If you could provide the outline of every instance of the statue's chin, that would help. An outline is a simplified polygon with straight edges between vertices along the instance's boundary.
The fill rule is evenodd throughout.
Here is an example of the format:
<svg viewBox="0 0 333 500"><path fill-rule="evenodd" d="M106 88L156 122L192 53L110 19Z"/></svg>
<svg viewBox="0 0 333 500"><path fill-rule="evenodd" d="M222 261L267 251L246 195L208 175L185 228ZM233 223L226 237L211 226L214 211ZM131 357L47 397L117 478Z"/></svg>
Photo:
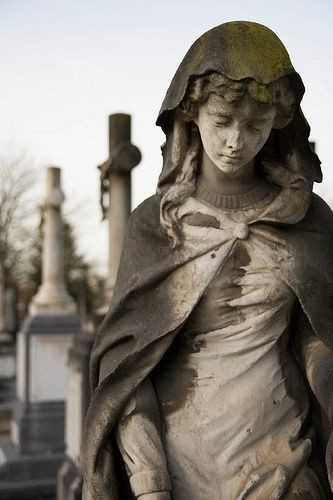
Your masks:
<svg viewBox="0 0 333 500"><path fill-rule="evenodd" d="M220 161L216 163L216 167L220 170L219 171L226 175L242 174L241 173L244 167L246 168L244 163L242 160L238 159L233 159L223 158L223 161Z"/></svg>

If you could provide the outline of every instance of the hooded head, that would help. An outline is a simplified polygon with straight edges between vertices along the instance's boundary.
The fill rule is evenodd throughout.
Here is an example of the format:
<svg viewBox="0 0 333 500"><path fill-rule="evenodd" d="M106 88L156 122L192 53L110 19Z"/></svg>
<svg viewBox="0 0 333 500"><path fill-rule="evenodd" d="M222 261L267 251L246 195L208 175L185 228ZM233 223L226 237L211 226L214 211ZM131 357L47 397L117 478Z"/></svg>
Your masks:
<svg viewBox="0 0 333 500"><path fill-rule="evenodd" d="M212 71L217 72L232 80L239 81L246 78L250 78L261 84L268 84L286 75L291 75L299 104L304 94L304 86L300 77L293 67L286 49L278 37L268 28L258 23L243 21L235 21L222 24L208 31L195 41L185 56L177 70L168 89L157 119L157 125L161 126L166 134L172 125L172 114L184 97L189 83L192 78L204 75Z"/></svg>
<svg viewBox="0 0 333 500"><path fill-rule="evenodd" d="M247 92L256 99L273 103L274 88L279 88L279 82L293 94L293 106L281 107L269 137L263 149L265 164L262 170L267 172L267 158L271 159L271 165L282 164L293 174L287 178L301 179L310 187L314 181L321 182L320 161L310 147L308 140L310 128L299 106L304 93L304 86L300 76L295 70L286 49L278 37L268 28L257 23L240 21L226 23L211 29L194 42L181 63L168 89L157 119L157 125L161 126L166 135L166 142L163 148L163 168L159 180L158 189L163 195L165 207L162 202L161 221L163 221L163 209L171 204L177 199L178 204L185 200L195 189L196 167L199 161L199 148L200 136L197 128L189 118L188 110L193 100L193 87L200 87L201 94L205 94L205 85L211 85L212 75L222 75L229 87L241 88L240 92ZM176 227L169 217L172 232ZM177 196L172 187L178 183ZM274 173L270 177L277 181ZM263 156L261 151L258 156Z"/></svg>

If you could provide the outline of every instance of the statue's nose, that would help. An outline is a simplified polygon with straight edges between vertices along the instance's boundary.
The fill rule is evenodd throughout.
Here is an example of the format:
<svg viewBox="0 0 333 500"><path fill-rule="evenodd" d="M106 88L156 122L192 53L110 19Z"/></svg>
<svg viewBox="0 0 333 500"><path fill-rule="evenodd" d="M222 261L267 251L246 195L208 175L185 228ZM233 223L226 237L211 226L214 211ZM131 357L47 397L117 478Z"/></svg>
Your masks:
<svg viewBox="0 0 333 500"><path fill-rule="evenodd" d="M243 145L243 135L240 129L237 129L233 130L228 139L227 144L228 149L230 152L234 151L238 151L242 149Z"/></svg>

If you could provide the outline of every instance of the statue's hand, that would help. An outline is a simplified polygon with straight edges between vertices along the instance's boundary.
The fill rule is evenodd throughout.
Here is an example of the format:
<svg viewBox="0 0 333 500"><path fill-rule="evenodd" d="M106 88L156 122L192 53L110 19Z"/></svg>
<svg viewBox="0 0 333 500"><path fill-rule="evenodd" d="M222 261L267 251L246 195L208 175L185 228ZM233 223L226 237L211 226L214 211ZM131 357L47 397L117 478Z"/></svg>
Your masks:
<svg viewBox="0 0 333 500"><path fill-rule="evenodd" d="M169 491L161 491L163 492L159 492L147 493L143 494L138 497L138 500L171 500L171 496Z"/></svg>

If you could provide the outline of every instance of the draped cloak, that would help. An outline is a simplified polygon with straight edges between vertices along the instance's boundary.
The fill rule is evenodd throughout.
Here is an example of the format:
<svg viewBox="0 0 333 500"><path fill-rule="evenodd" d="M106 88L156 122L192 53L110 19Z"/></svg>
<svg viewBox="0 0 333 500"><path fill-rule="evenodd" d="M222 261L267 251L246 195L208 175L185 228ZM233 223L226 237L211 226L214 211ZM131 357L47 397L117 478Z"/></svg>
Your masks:
<svg viewBox="0 0 333 500"><path fill-rule="evenodd" d="M91 379L92 397L86 420L82 444L81 462L84 479L84 500L115 500L119 499L110 436L130 396L160 361L211 282L221 269L238 238L246 237L243 225L233 229L227 225L215 231L207 229L206 236L199 241L188 237L179 248L173 249L167 236L160 223L160 193L143 202L131 215L128 224L114 292L108 313L98 333L91 358ZM192 45L175 74L162 105L157 122L166 133L163 168L159 181L159 192L163 193L176 179L177 169L183 160L177 144L182 143L185 154L189 137L187 125L177 119L176 110L184 96L191 78L215 71L235 80L251 78L260 84L267 84L285 76L289 78L296 96L295 116L289 125L279 130L273 130L268 141L274 154L272 158L287 167L280 176L278 168L271 170L271 175L286 181L280 194L272 205L271 213L266 213L249 225L249 237L253 236L262 247L262 256L269 245L276 260L273 267L278 277L294 291L315 333L324 343L333 349L333 219L331 210L319 197L311 193L312 181L321 181L320 162L308 144L309 127L299 107L304 91L302 80L293 67L283 44L271 30L256 23L242 21L223 24L207 32ZM298 189L303 184L307 189Z"/></svg>
<svg viewBox="0 0 333 500"><path fill-rule="evenodd" d="M112 453L109 437L130 396L141 382L158 363L212 280L220 270L237 238L242 237L242 233L225 227L211 235L199 244L192 245L190 239L185 247L180 250L173 250L159 220L159 196L155 195L144 202L132 213L128 225L114 293L110 308L97 337L91 360L92 388L94 392L87 416L82 451L82 465L85 483L84 499L116 500L118 496ZM304 217L296 224L286 224L269 217L258 220L249 225L249 229L261 243L264 253L266 244L274 249L275 271L280 279L294 291L315 333L327 345L333 349L333 219L331 210L317 195L313 194Z"/></svg>

